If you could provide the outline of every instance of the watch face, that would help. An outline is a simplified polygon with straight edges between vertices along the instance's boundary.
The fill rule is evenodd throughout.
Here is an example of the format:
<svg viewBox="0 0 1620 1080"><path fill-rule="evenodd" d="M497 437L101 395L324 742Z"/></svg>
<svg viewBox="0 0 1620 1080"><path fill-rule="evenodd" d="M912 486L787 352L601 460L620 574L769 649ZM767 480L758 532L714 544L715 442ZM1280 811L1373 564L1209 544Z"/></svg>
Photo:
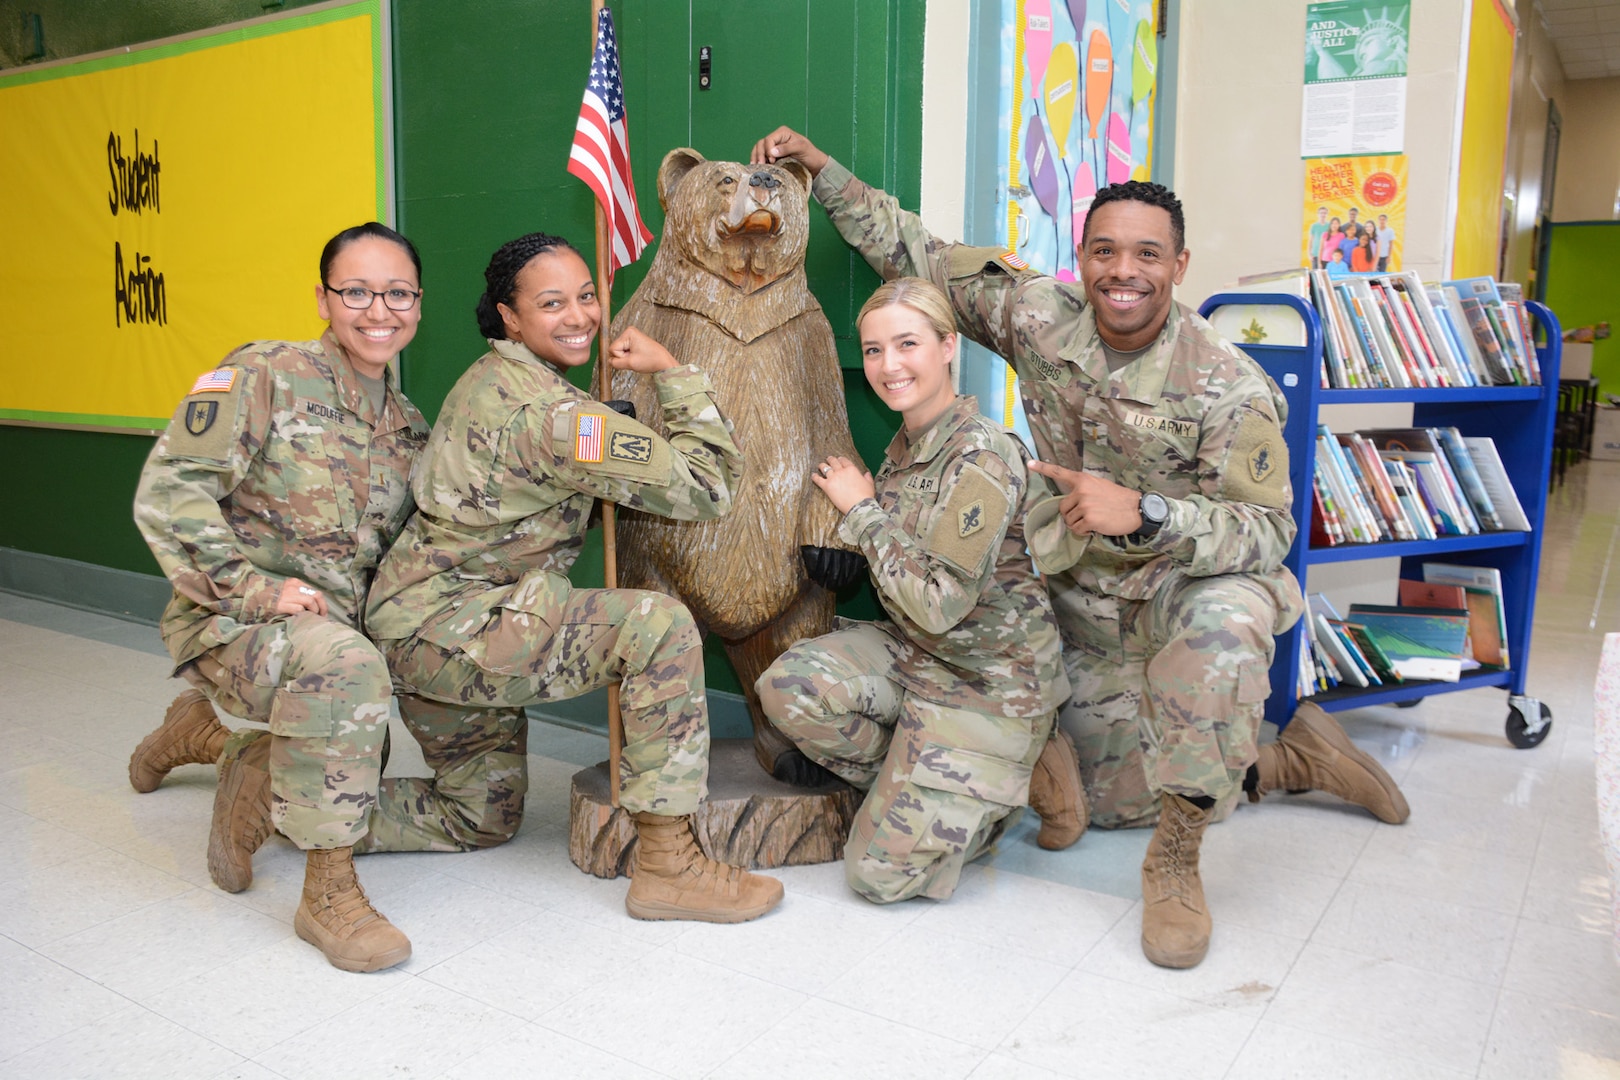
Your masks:
<svg viewBox="0 0 1620 1080"><path fill-rule="evenodd" d="M1147 493L1141 498L1140 509L1143 518L1161 524L1168 518L1168 504L1162 496L1156 493Z"/></svg>

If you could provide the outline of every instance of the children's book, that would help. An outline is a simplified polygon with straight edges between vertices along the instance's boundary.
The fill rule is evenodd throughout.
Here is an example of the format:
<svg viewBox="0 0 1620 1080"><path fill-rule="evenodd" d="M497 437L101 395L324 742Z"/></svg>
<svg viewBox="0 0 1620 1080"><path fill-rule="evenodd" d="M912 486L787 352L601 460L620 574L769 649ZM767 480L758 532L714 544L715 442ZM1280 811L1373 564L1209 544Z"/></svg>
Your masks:
<svg viewBox="0 0 1620 1080"><path fill-rule="evenodd" d="M1469 638L1474 657L1482 664L1497 667L1510 667L1500 571L1492 567L1426 562L1423 566L1423 578L1426 583L1447 584L1463 587L1467 595L1467 609L1469 613Z"/></svg>
<svg viewBox="0 0 1620 1080"><path fill-rule="evenodd" d="M1359 604L1352 604L1349 610L1349 620L1365 626L1391 660L1419 657L1434 657L1461 660L1468 638L1469 613L1466 608L1449 609Z"/></svg>

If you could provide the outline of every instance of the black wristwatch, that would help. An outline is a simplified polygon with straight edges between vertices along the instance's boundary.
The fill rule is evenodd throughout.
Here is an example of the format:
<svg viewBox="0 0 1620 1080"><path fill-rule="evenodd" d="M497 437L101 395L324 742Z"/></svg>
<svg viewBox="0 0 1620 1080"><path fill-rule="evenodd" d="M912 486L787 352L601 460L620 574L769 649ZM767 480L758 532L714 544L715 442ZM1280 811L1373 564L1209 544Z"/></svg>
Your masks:
<svg viewBox="0 0 1620 1080"><path fill-rule="evenodd" d="M1155 535L1169 518L1170 509L1164 497L1155 492L1143 492L1139 501L1139 513L1143 524L1129 537L1134 541L1140 543Z"/></svg>

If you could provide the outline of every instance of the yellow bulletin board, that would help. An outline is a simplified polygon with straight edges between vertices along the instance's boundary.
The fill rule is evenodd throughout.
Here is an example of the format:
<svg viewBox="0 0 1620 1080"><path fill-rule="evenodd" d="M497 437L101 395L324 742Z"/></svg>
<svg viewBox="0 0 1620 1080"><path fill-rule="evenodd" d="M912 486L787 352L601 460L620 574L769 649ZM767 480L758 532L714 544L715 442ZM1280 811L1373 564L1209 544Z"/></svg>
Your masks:
<svg viewBox="0 0 1620 1080"><path fill-rule="evenodd" d="M385 0L344 0L140 47L0 75L0 191L5 192L6 242L0 246L0 423L134 430L161 428L196 377L244 342L269 338L308 339L322 332L314 296L321 246L340 229L370 220L392 220Z"/></svg>
<svg viewBox="0 0 1620 1080"><path fill-rule="evenodd" d="M1497 276L1502 224L1502 208L1516 25L1500 0L1471 0L1462 135L1458 159L1456 217L1449 277Z"/></svg>

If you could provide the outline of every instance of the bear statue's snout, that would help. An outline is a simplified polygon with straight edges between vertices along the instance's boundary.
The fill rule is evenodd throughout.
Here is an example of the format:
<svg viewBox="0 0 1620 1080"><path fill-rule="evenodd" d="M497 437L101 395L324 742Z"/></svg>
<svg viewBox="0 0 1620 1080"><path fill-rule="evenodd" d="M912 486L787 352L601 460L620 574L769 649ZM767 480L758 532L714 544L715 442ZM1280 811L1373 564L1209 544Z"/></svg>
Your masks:
<svg viewBox="0 0 1620 1080"><path fill-rule="evenodd" d="M779 232L782 224L780 213L780 180L766 171L752 173L747 189L739 189L728 214L718 223L721 236L727 238L742 235L773 236Z"/></svg>

